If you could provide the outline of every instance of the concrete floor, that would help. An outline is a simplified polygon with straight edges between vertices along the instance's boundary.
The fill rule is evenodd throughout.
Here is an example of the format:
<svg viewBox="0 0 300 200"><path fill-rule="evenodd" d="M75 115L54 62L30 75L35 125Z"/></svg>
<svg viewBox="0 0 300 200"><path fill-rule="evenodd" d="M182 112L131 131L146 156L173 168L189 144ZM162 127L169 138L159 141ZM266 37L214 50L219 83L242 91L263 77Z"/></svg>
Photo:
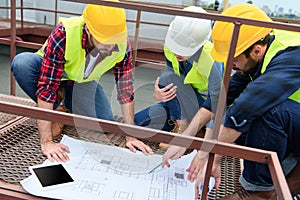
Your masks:
<svg viewBox="0 0 300 200"><path fill-rule="evenodd" d="M161 70L159 70L142 67L137 66L135 69L135 110L136 112L152 104L156 103L153 97L153 85L156 78L161 75ZM0 45L0 93L10 95L10 50L9 46L5 45ZM114 114L121 114L120 106L116 99L116 92L115 88L114 79L112 72L108 72L102 76L100 81L112 105ZM16 83L16 96L27 98L29 97L22 91ZM18 48L17 53L25 51L34 51L30 49Z"/></svg>
<svg viewBox="0 0 300 200"><path fill-rule="evenodd" d="M0 45L0 93L3 94L9 95L10 93L10 50L9 46L5 45ZM25 93L18 87L16 89L16 96L25 97L27 97ZM33 50L25 49L17 49L17 53L21 52L22 51L31 51Z"/></svg>

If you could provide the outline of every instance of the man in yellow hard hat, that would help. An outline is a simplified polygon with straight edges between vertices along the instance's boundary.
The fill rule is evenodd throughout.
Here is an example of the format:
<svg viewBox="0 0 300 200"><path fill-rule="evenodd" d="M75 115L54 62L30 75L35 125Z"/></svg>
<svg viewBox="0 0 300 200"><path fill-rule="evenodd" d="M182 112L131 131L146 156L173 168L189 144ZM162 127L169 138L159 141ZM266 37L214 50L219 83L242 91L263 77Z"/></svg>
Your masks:
<svg viewBox="0 0 300 200"><path fill-rule="evenodd" d="M22 89L36 102L39 108L62 110L67 109L73 113L108 120L114 120L111 106L106 96L102 87L97 81L103 74L112 69L114 73L118 96L118 100L121 105L125 123L133 124L134 111L133 102L134 98L133 85L133 76L132 53L130 45L127 38L126 15L124 9L119 8L88 4L80 17L60 18L58 24L51 33L43 47L36 53L29 53L27 52L19 54L14 58L11 68L16 80ZM42 152L52 161L67 161L69 149L62 144L53 142L53 137L60 133L61 129L56 134L52 122L43 120L38 120L38 128ZM126 145L130 150L135 151L140 148L145 154L152 153L151 148L135 138L130 137L126 137ZM64 98L63 105L58 101ZM62 92L58 89L63 88Z"/></svg>
<svg viewBox="0 0 300 200"><path fill-rule="evenodd" d="M240 31L233 61L233 69L237 71L230 80L227 102L229 106L224 117L224 123L221 128L219 141L238 144L250 147L277 152L278 157L284 172L287 176L287 181L292 192L300 188L300 173L299 166L300 148L298 144L300 140L300 72L300 33L247 25L242 25ZM239 180L242 186L241 190L222 199L277 199L268 165L245 160L242 174ZM228 54L233 28L233 23L217 21L213 27L212 36L214 47L211 52L212 56L216 61L225 62ZM222 15L267 21L272 21L262 10L252 4L237 4L224 11ZM207 153L199 151L188 169L188 179L192 181L196 180L195 200L198 198L198 187L204 176L207 158ZM220 183L221 176L220 161L221 157L216 155L211 173L216 179L216 188ZM168 165L167 159L177 157L172 154L164 158L164 165Z"/></svg>
<svg viewBox="0 0 300 200"><path fill-rule="evenodd" d="M194 116L205 101L209 90L209 96L218 96L219 88L215 89L211 82L222 82L223 65L213 60L210 55L212 44L209 40L211 35L211 30L212 22L210 20L180 16L176 16L170 24L165 40L164 53L166 60L167 70L162 73L156 80L154 86L154 92L153 96L158 103L150 106L142 110L135 114L135 123L139 125L177 133L182 133L186 128ZM182 10L201 13L207 13L203 8L195 6L188 6ZM163 149L168 147L168 144L162 143L158 146ZM213 84L218 86L220 84Z"/></svg>

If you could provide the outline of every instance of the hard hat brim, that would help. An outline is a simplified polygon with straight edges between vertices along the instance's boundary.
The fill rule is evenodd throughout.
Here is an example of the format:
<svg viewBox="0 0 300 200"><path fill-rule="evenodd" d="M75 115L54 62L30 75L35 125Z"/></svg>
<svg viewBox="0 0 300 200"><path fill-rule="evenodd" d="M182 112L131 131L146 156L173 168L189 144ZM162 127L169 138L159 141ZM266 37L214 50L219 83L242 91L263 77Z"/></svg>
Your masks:
<svg viewBox="0 0 300 200"><path fill-rule="evenodd" d="M197 52L203 45L203 43L200 43L194 46L193 48L189 47L184 47L180 45L176 44L178 43L172 39L170 35L171 33L169 30L168 32L165 39L165 45L174 53L178 55L187 57L191 56Z"/></svg>
<svg viewBox="0 0 300 200"><path fill-rule="evenodd" d="M111 37L106 36L102 36L98 33L93 34L93 31L90 31L94 38L99 42L103 44L116 44L121 43L126 41L127 37L127 30L125 30L125 31L116 35L110 36Z"/></svg>

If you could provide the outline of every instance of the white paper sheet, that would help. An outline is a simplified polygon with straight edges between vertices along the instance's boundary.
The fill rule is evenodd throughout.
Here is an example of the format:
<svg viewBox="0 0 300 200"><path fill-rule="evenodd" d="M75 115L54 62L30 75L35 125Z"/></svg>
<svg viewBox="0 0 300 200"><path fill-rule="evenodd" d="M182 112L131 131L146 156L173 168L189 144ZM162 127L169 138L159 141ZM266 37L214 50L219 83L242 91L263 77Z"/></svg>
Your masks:
<svg viewBox="0 0 300 200"><path fill-rule="evenodd" d="M127 149L111 146L85 142L64 136L61 142L69 147L71 152L69 156L71 160L63 164L76 183L72 185L48 191L42 191L38 186L36 180L31 176L21 181L21 184L26 191L34 195L52 198L65 199L93 199L114 200L118 199L123 200L139 200L143 199L154 200L171 200L194 199L194 183L187 181L187 174L186 169L189 165L196 152L196 151L179 159L172 163L170 168L158 168L152 173L148 172L162 162L162 155L151 155L147 156L142 153L132 153ZM49 164L50 160L46 160L43 164Z"/></svg>

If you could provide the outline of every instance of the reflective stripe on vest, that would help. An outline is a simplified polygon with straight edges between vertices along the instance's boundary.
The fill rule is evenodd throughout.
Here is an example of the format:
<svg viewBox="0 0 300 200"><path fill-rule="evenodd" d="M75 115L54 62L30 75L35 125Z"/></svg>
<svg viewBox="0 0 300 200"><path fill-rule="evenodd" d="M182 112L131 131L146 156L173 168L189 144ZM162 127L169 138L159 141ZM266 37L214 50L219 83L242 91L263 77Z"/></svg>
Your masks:
<svg viewBox="0 0 300 200"><path fill-rule="evenodd" d="M125 56L126 52L127 42L125 41L124 43L118 44L118 52L112 52L112 55L108 56L95 66L93 70L90 75L86 78L84 78L84 74L86 58L86 51L82 47L82 29L84 22L82 16L79 17L61 18L60 17L59 22L62 22L65 28L66 34L66 46L64 58L65 58L64 70L67 75L69 80L73 80L77 82L88 82L93 80L97 80L106 72L113 68L115 64L123 60ZM37 52L39 55L43 56L44 52L43 51L47 41L46 41L42 48ZM63 80L67 80L64 77Z"/></svg>
<svg viewBox="0 0 300 200"><path fill-rule="evenodd" d="M212 66L213 66L214 61L210 55L210 52L213 46L211 42L206 42L203 46L201 54L199 57L198 61L192 63L192 67L186 76L184 80L184 84L191 84L198 92L202 92L208 90L208 80ZM164 53L166 57L172 64L173 69L175 73L179 76L180 76L179 67L179 63L174 53L165 46L164 47Z"/></svg>
<svg viewBox="0 0 300 200"><path fill-rule="evenodd" d="M289 47L295 46L299 46L300 44L300 33L288 31L286 31L274 29L273 32L275 36L275 38L268 49L267 53L266 53L261 71L261 73L264 73L268 65L273 57L280 51L285 49ZM290 99L300 103L300 89L297 90L297 91L290 96L289 97Z"/></svg>

